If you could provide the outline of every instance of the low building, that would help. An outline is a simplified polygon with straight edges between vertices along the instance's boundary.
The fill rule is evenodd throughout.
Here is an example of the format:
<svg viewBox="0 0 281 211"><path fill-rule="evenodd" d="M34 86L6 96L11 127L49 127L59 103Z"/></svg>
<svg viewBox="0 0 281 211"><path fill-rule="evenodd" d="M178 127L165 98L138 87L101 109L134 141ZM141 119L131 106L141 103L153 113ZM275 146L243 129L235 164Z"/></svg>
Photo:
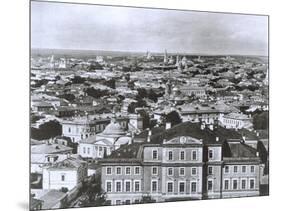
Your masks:
<svg viewBox="0 0 281 211"><path fill-rule="evenodd" d="M56 162L61 161L67 158L68 155L72 154L73 148L60 144L51 144L49 140L48 139L47 143L43 143L34 145L31 146L31 173L37 173L42 174L44 165Z"/></svg>
<svg viewBox="0 0 281 211"><path fill-rule="evenodd" d="M58 190L65 189L69 191L71 190L84 180L87 176L87 162L84 161L80 158L72 157L68 157L68 158L62 161L54 163L44 166L43 171L43 189L54 189Z"/></svg>
<svg viewBox="0 0 281 211"><path fill-rule="evenodd" d="M132 138L130 134L130 133L127 132L115 118L113 118L110 124L108 124L102 132L93 136L80 140L78 150L78 154L84 158L93 158L91 159L101 158L105 157L111 154L112 151L118 149L122 145L130 143Z"/></svg>
<svg viewBox="0 0 281 211"><path fill-rule="evenodd" d="M253 127L252 118L251 118L247 115L240 113L230 113L228 114L223 116L221 120L221 125L227 128L234 128L238 129L245 128L249 129Z"/></svg>

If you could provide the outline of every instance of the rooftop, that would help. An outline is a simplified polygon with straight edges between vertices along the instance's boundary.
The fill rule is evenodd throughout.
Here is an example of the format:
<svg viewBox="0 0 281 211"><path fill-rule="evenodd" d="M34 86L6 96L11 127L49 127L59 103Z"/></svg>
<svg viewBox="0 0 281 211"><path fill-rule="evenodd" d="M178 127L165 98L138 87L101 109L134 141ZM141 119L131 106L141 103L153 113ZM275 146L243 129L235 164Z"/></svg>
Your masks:
<svg viewBox="0 0 281 211"><path fill-rule="evenodd" d="M39 199L43 201L44 201L42 209L49 209L56 205L57 203L66 197L66 193L60 192L62 191L55 190L51 190L48 192Z"/></svg>
<svg viewBox="0 0 281 211"><path fill-rule="evenodd" d="M52 154L64 152L70 151L70 153L73 149L70 147L64 145L56 144L46 144L46 143L44 144L32 145L31 148L31 154Z"/></svg>

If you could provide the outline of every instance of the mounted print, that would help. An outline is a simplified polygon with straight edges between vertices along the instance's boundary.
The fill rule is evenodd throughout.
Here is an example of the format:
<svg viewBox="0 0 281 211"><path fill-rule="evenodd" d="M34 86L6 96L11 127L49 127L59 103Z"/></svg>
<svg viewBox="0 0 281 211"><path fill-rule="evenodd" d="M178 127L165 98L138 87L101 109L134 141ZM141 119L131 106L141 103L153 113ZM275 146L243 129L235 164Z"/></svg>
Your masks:
<svg viewBox="0 0 281 211"><path fill-rule="evenodd" d="M117 6L36 1L31 1L30 68L30 209L35 210L122 205L179 201L265 196L269 194L269 114L268 15L256 15Z"/></svg>

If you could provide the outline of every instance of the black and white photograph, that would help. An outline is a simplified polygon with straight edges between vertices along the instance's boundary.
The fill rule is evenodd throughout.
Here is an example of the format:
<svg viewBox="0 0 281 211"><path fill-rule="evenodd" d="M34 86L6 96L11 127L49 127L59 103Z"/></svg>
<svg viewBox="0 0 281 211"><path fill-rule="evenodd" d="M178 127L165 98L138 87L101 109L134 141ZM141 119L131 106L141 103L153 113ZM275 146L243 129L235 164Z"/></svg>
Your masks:
<svg viewBox="0 0 281 211"><path fill-rule="evenodd" d="M262 14L252 14L140 7L41 1L30 1L30 68L29 79L30 103L29 107L30 127L30 143L29 183L30 210L44 210L170 202L219 199L269 196L269 73L269 16Z"/></svg>

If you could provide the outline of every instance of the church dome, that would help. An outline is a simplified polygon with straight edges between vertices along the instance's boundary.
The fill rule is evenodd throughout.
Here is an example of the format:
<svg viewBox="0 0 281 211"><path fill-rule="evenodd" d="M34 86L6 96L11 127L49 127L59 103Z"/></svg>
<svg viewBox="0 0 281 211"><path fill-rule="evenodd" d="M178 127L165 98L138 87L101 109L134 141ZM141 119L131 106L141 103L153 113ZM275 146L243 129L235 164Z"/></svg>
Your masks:
<svg viewBox="0 0 281 211"><path fill-rule="evenodd" d="M118 122L114 121L112 122L108 125L107 125L102 133L102 134L107 135L125 135L126 133L126 132L121 126Z"/></svg>

